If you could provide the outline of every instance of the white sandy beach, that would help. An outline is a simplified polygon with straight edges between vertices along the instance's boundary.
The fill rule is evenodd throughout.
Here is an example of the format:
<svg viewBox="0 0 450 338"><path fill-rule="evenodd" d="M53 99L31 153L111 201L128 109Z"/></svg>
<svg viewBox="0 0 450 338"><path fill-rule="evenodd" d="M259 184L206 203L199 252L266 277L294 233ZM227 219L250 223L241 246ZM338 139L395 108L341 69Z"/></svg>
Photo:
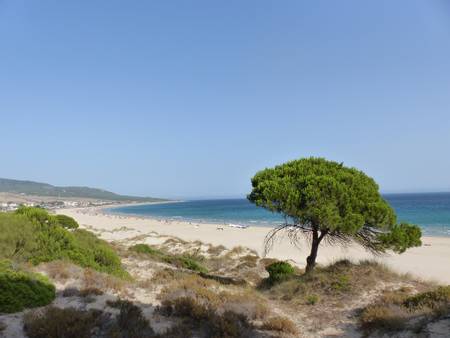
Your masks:
<svg viewBox="0 0 450 338"><path fill-rule="evenodd" d="M193 241L197 240L215 245L223 245L228 248L239 246L247 247L255 250L262 256L264 238L270 229L262 227L252 227L245 229L239 229L215 224L195 223L176 221L166 221L128 216L105 214L101 208L85 208L83 209L60 209L57 213L65 214L76 219L81 226L99 232L102 238L109 241L125 241L140 235L156 232L161 235L178 237L184 240ZM382 257L375 257L360 247L356 245L345 248L322 245L319 250L318 262L323 264L331 262L344 257L352 260L369 259L378 259L400 273L409 273L417 277L442 283L450 284L450 237L422 237L422 247L410 249L401 255L395 254L386 255ZM308 252L308 247L307 243L299 249L290 244L288 238L280 239L268 255L268 257L291 261L303 268Z"/></svg>

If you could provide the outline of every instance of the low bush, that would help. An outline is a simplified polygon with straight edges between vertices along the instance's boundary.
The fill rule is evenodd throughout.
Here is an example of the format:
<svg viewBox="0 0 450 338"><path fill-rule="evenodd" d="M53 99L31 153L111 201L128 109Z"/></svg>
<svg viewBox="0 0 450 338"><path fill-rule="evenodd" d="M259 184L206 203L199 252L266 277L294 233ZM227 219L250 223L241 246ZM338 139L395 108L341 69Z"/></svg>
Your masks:
<svg viewBox="0 0 450 338"><path fill-rule="evenodd" d="M450 313L450 286L442 286L435 289L420 293L411 296L404 290L388 291L383 294L377 302L369 305L361 312L360 318L361 327L367 331L381 330L379 331L390 332L400 330L408 330L419 331L429 323L439 318L448 316Z"/></svg>
<svg viewBox="0 0 450 338"><path fill-rule="evenodd" d="M438 287L437 289L426 292L420 293L416 295L408 297L404 300L403 305L410 310L415 310L421 308L426 307L430 309L437 309L441 307L450 305L450 285Z"/></svg>
<svg viewBox="0 0 450 338"><path fill-rule="evenodd" d="M76 297L80 296L80 290L78 288L72 287L70 287L63 290L62 295L64 297Z"/></svg>
<svg viewBox="0 0 450 338"><path fill-rule="evenodd" d="M97 288L93 287L89 288L85 288L79 291L79 296L81 297L98 296L103 295L104 293L103 291Z"/></svg>
<svg viewBox="0 0 450 338"><path fill-rule="evenodd" d="M165 254L161 251L153 248L146 244L137 244L130 247L129 250L137 253L150 255L155 256L164 256Z"/></svg>
<svg viewBox="0 0 450 338"><path fill-rule="evenodd" d="M53 301L55 297L55 288L48 280L45 276L35 273L28 272L15 269L11 263L7 261L0 261L0 313L8 313L19 312L26 308L30 308L47 305Z"/></svg>
<svg viewBox="0 0 450 338"><path fill-rule="evenodd" d="M129 250L137 253L142 254L149 256L153 259L167 263L176 266L176 267L188 269L194 271L203 273L207 273L208 271L196 258L186 255L175 255L169 254L157 249L153 248L146 244L137 244L130 247Z"/></svg>
<svg viewBox="0 0 450 338"><path fill-rule="evenodd" d="M0 258L8 258L16 260L20 256L34 264L59 260L68 260L83 267L88 267L120 277L129 277L122 267L119 257L107 242L99 239L93 234L85 230L77 229L73 231L69 231L63 227L74 228L76 222L69 217L65 216L61 219L60 215L56 216L50 215L45 209L26 207L21 207L14 213L0 213L0 224L2 228L0 235Z"/></svg>
<svg viewBox="0 0 450 338"><path fill-rule="evenodd" d="M181 297L173 300L163 302L159 310L162 313L168 316L174 316L181 317L184 321L184 325L187 325L194 330L205 332L207 337L224 338L237 338L250 336L253 328L245 315L228 310L221 313L217 312L212 306L202 303L190 297Z"/></svg>
<svg viewBox="0 0 450 338"><path fill-rule="evenodd" d="M275 331L281 332L289 334L297 334L298 332L296 325L289 319L284 317L276 316L278 317L272 317L264 321L261 327L262 330Z"/></svg>
<svg viewBox="0 0 450 338"><path fill-rule="evenodd" d="M373 287L381 280L385 282L403 282L408 281L408 277L399 275L391 271L381 264L371 261L364 261L357 263L353 263L347 260L341 260L327 266L317 266L313 272L309 274L296 275L276 283L272 283L268 282L269 278L260 284L260 289L264 291L272 298L277 298L286 301L293 301L307 305L312 303L310 296L315 294L321 302L334 302L348 297L352 297Z"/></svg>
<svg viewBox="0 0 450 338"><path fill-rule="evenodd" d="M133 338L139 338L154 337L155 335L154 331L150 326L148 320L143 316L142 311L139 307L128 301L122 301L117 304L121 312L116 317L117 326L120 332L120 337Z"/></svg>
<svg viewBox="0 0 450 338"><path fill-rule="evenodd" d="M28 260L32 257L32 253L36 248L35 233L36 235L36 228L32 222L24 215L17 215L9 213L0 212L0 258L10 259L24 261Z"/></svg>
<svg viewBox="0 0 450 338"><path fill-rule="evenodd" d="M360 317L360 322L363 329L369 331L373 330L392 331L402 330L406 328L407 322L408 317L406 312L400 307L394 306L387 304L374 304L376 305L371 305L365 308Z"/></svg>
<svg viewBox="0 0 450 338"><path fill-rule="evenodd" d="M265 319L269 313L269 309L266 301L251 289L230 286L225 290L223 285L213 280L201 278L197 275L191 275L181 276L164 287L159 295L159 299L166 305L173 306L174 302L179 302L176 300L186 298L191 299L202 306L206 306L214 311L221 313L228 311L246 315L250 319Z"/></svg>
<svg viewBox="0 0 450 338"><path fill-rule="evenodd" d="M78 310L73 308L62 309L54 307L49 307L41 311L37 310L26 314L24 317L24 330L29 338L88 338L92 337L92 331L102 318L102 312L93 310L89 311Z"/></svg>
<svg viewBox="0 0 450 338"><path fill-rule="evenodd" d="M186 268L187 269L194 271L203 273L207 273L208 271L201 263L194 258L187 256L179 256L175 255L177 256L167 256L165 260L167 262L178 267Z"/></svg>
<svg viewBox="0 0 450 338"><path fill-rule="evenodd" d="M266 267L266 270L269 274L269 282L273 284L281 281L286 280L294 274L295 270L289 263L278 261L280 262L275 262L271 264Z"/></svg>
<svg viewBox="0 0 450 338"><path fill-rule="evenodd" d="M124 338L152 338L156 336L148 322L144 317L140 308L130 302L123 301L119 304L120 312L114 319L111 314L96 310L81 310L73 308L67 308L63 309L51 306L46 308L29 312L24 317L24 330L29 338L82 338L101 337Z"/></svg>
<svg viewBox="0 0 450 338"><path fill-rule="evenodd" d="M56 220L61 227L68 229L77 229L79 226L77 222L71 217L64 215L59 214L55 216Z"/></svg>
<svg viewBox="0 0 450 338"><path fill-rule="evenodd" d="M85 230L78 229L73 232L75 243L75 248L67 253L68 257L74 262L84 267L89 267L99 271L108 273L119 277L128 278L129 276L127 272L122 267L121 261L119 257L106 241L99 239L92 233Z"/></svg>
<svg viewBox="0 0 450 338"><path fill-rule="evenodd" d="M308 295L306 298L306 303L309 305L314 305L319 301L319 297L316 295Z"/></svg>

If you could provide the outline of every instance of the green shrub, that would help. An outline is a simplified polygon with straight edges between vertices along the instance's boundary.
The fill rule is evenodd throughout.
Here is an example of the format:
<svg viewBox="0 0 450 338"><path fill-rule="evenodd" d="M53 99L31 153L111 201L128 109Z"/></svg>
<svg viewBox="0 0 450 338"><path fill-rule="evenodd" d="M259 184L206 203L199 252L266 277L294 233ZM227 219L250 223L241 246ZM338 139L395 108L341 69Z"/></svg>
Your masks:
<svg viewBox="0 0 450 338"><path fill-rule="evenodd" d="M198 260L193 257L186 255L173 255L169 254L157 249L155 249L146 244L137 244L130 247L129 250L132 251L150 256L154 259L168 263L177 267L188 269L194 271L203 273L207 273L208 271Z"/></svg>
<svg viewBox="0 0 450 338"><path fill-rule="evenodd" d="M314 305L319 301L319 297L316 295L308 295L306 299L306 303L309 305Z"/></svg>
<svg viewBox="0 0 450 338"><path fill-rule="evenodd" d="M123 270L120 259L108 243L98 238L89 231L78 229L69 232L65 227L73 228L75 224L67 225L75 221L69 217L61 215L55 216L49 215L46 210L38 208L21 207L13 214L0 213L0 225L7 230L0 233L0 258L13 258L15 252L19 252L22 256L27 258L31 263L36 264L58 260L68 260L83 267L88 267L101 272L105 272L120 277L129 277L127 272ZM64 225L58 221L62 217Z"/></svg>
<svg viewBox="0 0 450 338"><path fill-rule="evenodd" d="M18 260L27 260L31 257L32 253L36 248L36 226L28 220L26 216L9 213L0 213L0 259L2 258Z"/></svg>
<svg viewBox="0 0 450 338"><path fill-rule="evenodd" d="M86 230L77 229L73 233L75 246L73 250L67 252L67 257L75 263L85 267L89 267L99 271L104 272L121 277L128 277L128 274L123 270L120 258L107 242L98 238L92 233Z"/></svg>
<svg viewBox="0 0 450 338"><path fill-rule="evenodd" d="M194 271L203 273L207 273L208 271L205 267L201 265L202 264L193 258L188 256L175 256L167 259L167 261L174 265L188 269Z"/></svg>
<svg viewBox="0 0 450 338"><path fill-rule="evenodd" d="M46 305L52 302L55 297L55 288L48 280L45 276L35 273L21 271L14 269L11 263L7 261L0 261L0 313L10 313L22 311L23 309Z"/></svg>
<svg viewBox="0 0 450 338"><path fill-rule="evenodd" d="M29 220L33 221L39 224L48 224L50 223L57 224L56 218L48 213L45 209L37 207L31 207L21 206L14 212L17 214L26 216Z"/></svg>
<svg viewBox="0 0 450 338"><path fill-rule="evenodd" d="M287 279L293 275L295 271L294 269L289 263L280 261L271 264L266 267L266 270L269 274L269 282L274 283L276 283Z"/></svg>
<svg viewBox="0 0 450 338"><path fill-rule="evenodd" d="M424 307L427 307L431 309L435 309L445 304L450 303L450 285L446 286L441 286L434 290L426 292L420 293L416 295L409 297L404 300L403 305L407 307L408 309L413 310Z"/></svg>
<svg viewBox="0 0 450 338"><path fill-rule="evenodd" d="M71 217L64 215L58 214L60 215L56 215L55 217L59 225L67 229L77 229L79 226L77 222Z"/></svg>
<svg viewBox="0 0 450 338"><path fill-rule="evenodd" d="M156 256L164 256L165 254L161 251L153 248L146 244L137 244L130 247L129 250L132 251L142 254L144 254Z"/></svg>

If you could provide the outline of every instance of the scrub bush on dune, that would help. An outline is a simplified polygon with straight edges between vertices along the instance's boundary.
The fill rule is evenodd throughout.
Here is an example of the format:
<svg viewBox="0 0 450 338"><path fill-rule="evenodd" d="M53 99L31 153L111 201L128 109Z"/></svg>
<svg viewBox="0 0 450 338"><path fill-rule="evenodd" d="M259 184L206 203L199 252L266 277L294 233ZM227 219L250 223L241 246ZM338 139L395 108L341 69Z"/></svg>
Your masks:
<svg viewBox="0 0 450 338"><path fill-rule="evenodd" d="M22 311L23 309L46 305L52 302L55 297L55 288L48 280L45 276L35 273L21 271L14 268L12 263L8 261L0 261L0 313L10 313Z"/></svg>
<svg viewBox="0 0 450 338"><path fill-rule="evenodd" d="M98 238L91 232L79 229L72 230L78 225L71 217L50 215L45 209L28 207L21 207L14 213L0 213L0 224L2 231L0 235L0 258L28 261L36 265L40 263L58 260L68 260L76 264L120 277L129 277L127 273L122 267L119 256L108 243ZM63 218L64 226L60 223ZM73 229L68 231L65 227Z"/></svg>

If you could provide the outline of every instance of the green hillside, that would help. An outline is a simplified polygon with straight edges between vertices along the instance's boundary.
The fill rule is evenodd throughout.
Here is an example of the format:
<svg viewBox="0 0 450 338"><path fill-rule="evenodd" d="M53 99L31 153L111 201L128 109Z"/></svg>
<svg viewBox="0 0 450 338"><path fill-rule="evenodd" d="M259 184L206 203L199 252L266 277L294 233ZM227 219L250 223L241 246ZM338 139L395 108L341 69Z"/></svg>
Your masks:
<svg viewBox="0 0 450 338"><path fill-rule="evenodd" d="M87 187L80 187L74 186L62 187L54 186L49 184L30 181L15 180L0 178L0 192L14 193L31 195L55 197L66 198L72 197L73 198L87 198L116 201L139 201L146 202L163 201L163 199L148 197L141 197L121 195L108 191L100 189Z"/></svg>

